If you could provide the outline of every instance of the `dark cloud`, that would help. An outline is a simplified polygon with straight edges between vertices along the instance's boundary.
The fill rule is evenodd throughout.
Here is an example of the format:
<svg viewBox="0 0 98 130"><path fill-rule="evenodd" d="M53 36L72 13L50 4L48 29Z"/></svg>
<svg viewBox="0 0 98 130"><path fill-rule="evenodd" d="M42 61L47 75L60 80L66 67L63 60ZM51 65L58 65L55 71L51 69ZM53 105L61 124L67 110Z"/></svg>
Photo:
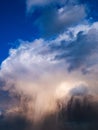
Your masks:
<svg viewBox="0 0 98 130"><path fill-rule="evenodd" d="M59 108L59 103L61 102L58 102L58 105L59 111L57 112L44 117L44 119L35 123L27 118L26 116L22 115L22 113L13 113L13 115L9 114L7 115L5 114L0 116L0 129L5 130L41 130L66 130L78 130L76 129L85 130L93 130L91 129L97 130L98 128L98 100L95 96L91 95L79 96L79 95L77 96L71 96L67 104L68 105L63 105L62 108Z"/></svg>
<svg viewBox="0 0 98 130"><path fill-rule="evenodd" d="M11 117L7 117L3 115L0 117L0 129L5 130L27 130L27 129L31 130L31 123L26 119L27 118L20 115L16 115L13 117L9 116Z"/></svg>
<svg viewBox="0 0 98 130"><path fill-rule="evenodd" d="M6 83L3 79L0 78L0 88L4 87Z"/></svg>

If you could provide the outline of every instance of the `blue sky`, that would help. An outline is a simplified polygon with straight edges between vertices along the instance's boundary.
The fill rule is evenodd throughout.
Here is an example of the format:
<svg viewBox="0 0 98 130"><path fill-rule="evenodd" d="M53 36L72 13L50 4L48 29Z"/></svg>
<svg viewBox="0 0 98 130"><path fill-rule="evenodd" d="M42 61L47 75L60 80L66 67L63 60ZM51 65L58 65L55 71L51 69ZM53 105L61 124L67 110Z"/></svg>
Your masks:
<svg viewBox="0 0 98 130"><path fill-rule="evenodd" d="M15 41L17 41L19 39L27 40L31 40L37 37L39 37L38 31L37 27L33 26L33 18L31 17L27 17L26 14L26 10L25 1L21 0L14 0L16 1L11 0L7 1L9 0L1 0L0 3L0 61L1 63L3 59L7 57L9 48L13 46L17 46L15 45Z"/></svg>
<svg viewBox="0 0 98 130"><path fill-rule="evenodd" d="M46 36L42 35L44 31L43 27L40 29L40 19L39 19L38 18L44 10L45 11L47 10L40 7L36 7L35 11L32 13L31 11L31 14L27 13L26 6L26 1L24 0L14 0L16 1L10 0L1 0L0 3L0 64L8 55L9 48L17 46L17 45L14 44L18 44L17 40L19 39L26 40L30 40L30 41L37 38L41 37L45 37L48 38ZM96 21L98 20L98 7L97 9L98 4L97 0L96 1L90 0L80 0L80 3L86 4L87 8L88 17L86 18L90 19L91 22ZM37 18L39 22L36 26L35 22ZM57 34L53 33L52 37L53 37ZM47 33L47 30L45 30L45 33ZM46 24L44 21L43 24ZM47 26L48 25L44 25L42 26ZM51 36L48 37L51 38Z"/></svg>

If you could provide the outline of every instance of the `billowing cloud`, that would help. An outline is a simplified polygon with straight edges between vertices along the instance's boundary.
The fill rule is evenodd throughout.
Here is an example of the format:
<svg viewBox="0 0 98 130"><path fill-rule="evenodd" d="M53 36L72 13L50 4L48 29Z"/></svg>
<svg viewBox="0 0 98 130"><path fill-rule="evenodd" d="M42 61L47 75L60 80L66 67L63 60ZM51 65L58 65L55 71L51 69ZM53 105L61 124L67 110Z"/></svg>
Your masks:
<svg viewBox="0 0 98 130"><path fill-rule="evenodd" d="M29 130L61 130L66 129L73 130L73 127L80 129L81 125L77 123L83 123L83 128L88 129L97 128L98 126L98 108L98 58L98 22L90 23L85 19L86 15L85 5L80 4L78 0L64 0L60 1L52 0L27 0L27 11L35 15L36 15L36 11L40 11L39 15L34 22L41 29L41 33L52 36L54 39L54 34L58 34L55 39L47 40L43 38L37 39L31 42L27 41L20 41L20 45L16 48L11 48L9 51L9 55L2 63L0 67L0 105L0 109L4 109L0 111L0 129L5 130ZM6 106L3 101L9 102L9 105ZM76 124L69 124L68 122L72 123L74 122ZM91 122L95 122L92 126ZM89 123L85 125L84 123ZM2 96L7 95L4 97Z"/></svg>
<svg viewBox="0 0 98 130"><path fill-rule="evenodd" d="M1 69L0 73L1 79L1 86L5 86L4 87L3 89L22 93L27 95L31 95L32 98L32 93L38 93L39 90L43 92L47 87L49 93L52 89L53 92L55 92L57 87L64 82L70 82L70 84L73 80L76 84L77 80L79 82L83 80L85 83L88 78L86 78L86 76L88 77L88 73L92 74L96 72L97 75L97 73L96 69L98 64L97 57L98 42L97 33L98 35L97 26L98 28L98 23L95 23L91 25L79 25L75 27L71 27L63 34L58 37L54 40L47 41L43 39L38 39L32 42L29 42L21 41L21 45L18 48L14 49L10 49L9 57L1 64ZM82 74L87 72L87 75ZM73 72L69 73L69 70ZM55 76L55 81L54 79ZM85 80L84 79L85 76Z"/></svg>
<svg viewBox="0 0 98 130"><path fill-rule="evenodd" d="M97 41L98 41L97 36L97 23L92 24L94 25L83 25L77 26L73 28L69 28L69 30L63 34L58 37L54 40L47 41L43 39L38 39L32 42L29 42L21 41L21 45L18 48L14 49L10 49L9 57L2 62L1 67L0 73L1 81L1 87L3 87L3 90L10 91L11 93L22 94L31 97L29 98L34 98L35 96L33 95L37 95L36 101L37 99L38 104L42 105L40 101L40 97L44 98L44 102L49 99L49 103L51 99L50 97L54 96L60 85L61 87L63 82L64 86L64 92L66 89L68 85L68 88L74 87L77 82L86 82L89 87L89 83L91 87L91 83L95 78L91 80L90 78L90 82L88 82L89 78L88 71L90 74L90 76L94 76L96 71L92 71L97 67L98 62L97 59L97 50L98 46ZM73 72L69 73L69 71L70 70ZM83 74L85 71L86 75Z"/></svg>
<svg viewBox="0 0 98 130"><path fill-rule="evenodd" d="M65 40L64 38L64 34L61 39L61 36L60 38L62 42L58 45L54 44L55 45L51 46L52 50L58 50L60 54L56 55L56 59L63 59L63 60L65 59L69 64L69 70L79 69L83 71L83 72L87 72L90 71L90 68L95 65L98 65L97 57L98 41L97 35L98 33L98 23L94 23L93 25L89 26L88 25L82 26L78 26L74 28L69 28L69 30L65 35ZM66 38L67 36L67 40L66 42Z"/></svg>
<svg viewBox="0 0 98 130"><path fill-rule="evenodd" d="M51 127L51 130L55 128L61 129L62 126L58 126L56 122L71 121L83 121L83 118L85 118L85 121L89 121L89 118L93 117L92 121L97 121L98 112L96 111L98 107L96 104L98 104L98 87L97 89L98 83L98 77L97 79L98 71L98 57L97 53L98 47L98 40L97 36L98 32L98 22L91 24L91 25L87 23L68 28L65 33L61 34L55 39L53 40L37 39L31 42L27 41L20 41L20 46L14 49L14 48L10 49L8 58L7 58L2 62L0 72L0 84L1 92L8 94L5 98L10 98L6 101L10 101L10 105L5 109L3 120L1 118L1 122L3 121L5 125L0 127L6 129L5 127L6 123L9 124L9 129L15 127L18 121L21 121L23 125L21 129L25 129L28 127L40 130L44 128L47 130L46 121L48 124L50 130ZM88 110L88 106L90 107L88 115L86 113ZM77 105L80 108L77 111ZM12 96L14 100L10 100ZM15 120L13 125L12 120ZM11 122L8 121L9 117ZM78 117L76 116L78 111ZM52 120L55 123L51 123ZM3 109L3 103L2 106ZM61 114L64 113L64 115Z"/></svg>

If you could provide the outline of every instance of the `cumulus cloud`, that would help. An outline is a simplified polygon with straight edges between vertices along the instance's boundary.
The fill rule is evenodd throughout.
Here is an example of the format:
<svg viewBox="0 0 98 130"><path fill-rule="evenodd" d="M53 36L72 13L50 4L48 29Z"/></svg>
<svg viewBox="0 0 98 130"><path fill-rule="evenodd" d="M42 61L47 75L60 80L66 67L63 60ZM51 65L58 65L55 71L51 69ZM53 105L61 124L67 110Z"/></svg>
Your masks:
<svg viewBox="0 0 98 130"><path fill-rule="evenodd" d="M0 72L1 86L0 86L3 91L8 91L12 97L18 100L15 108L11 108L10 112L11 111L21 111L22 108L28 110L26 113L29 117L29 118L33 118L34 120L38 120L40 113L40 119L44 114L51 113L56 110L55 94L56 88L64 79L64 75L63 70L60 66L60 62L56 60L55 61L53 60L56 53L50 53L48 45L48 40L47 43L42 38L31 43L27 42L28 43L23 43L16 49L11 49L10 52L9 57L2 63ZM54 80L54 76L55 78L57 80Z"/></svg>
<svg viewBox="0 0 98 130"><path fill-rule="evenodd" d="M43 39L39 39L32 42L29 42L21 41L21 45L18 48L14 49L10 49L9 57L1 64L1 68L0 73L1 79L0 84L2 88L3 85L3 89L17 92L22 93L27 95L31 95L32 98L32 93L38 93L39 89L43 94L43 90L47 88L51 94L51 89L54 93L58 85L62 84L62 82L70 81L70 83L72 79L75 82L80 81L83 79L84 75L83 73L89 73L87 72L96 74L95 73L94 69L97 68L98 61L97 60L97 52L98 44L97 46L98 41L97 34L98 33L97 29L97 25L98 23L95 23L91 25L82 25L74 27L70 27L65 33L61 35L61 34L54 40L46 41ZM69 70L73 72L69 74ZM57 80L54 80L54 76L55 78ZM86 77L85 80L87 80Z"/></svg>
<svg viewBox="0 0 98 130"><path fill-rule="evenodd" d="M46 40L42 38L36 39L32 42L26 41L20 41L20 46L16 48L11 48L9 52L9 56L3 61L0 67L0 95L3 100L1 103L2 108L5 112L0 111L0 129L7 130L13 129L24 130L44 130L51 130L74 129L68 125L68 122L76 122L75 127L78 122L98 122L98 87L98 77L97 79L98 71L98 23L89 24L85 18L86 17L85 6L80 4L77 0L64 0L60 1L52 0L27 0L27 11L33 14L38 10L40 11L40 15L35 22L39 27L45 35L60 34L54 39L50 40ZM10 102L8 107L3 104L5 100ZM85 126L86 129L95 128L93 124L93 126ZM76 128L80 129L80 125ZM2 96L7 95L4 97Z"/></svg>
<svg viewBox="0 0 98 130"><path fill-rule="evenodd" d="M20 130L29 129L39 130L44 129L48 130L48 128L52 130L57 129L57 128L61 130L63 126L69 128L67 124L64 126L65 122L78 121L82 121L82 123L84 118L87 123L91 117L93 117L92 121L97 121L97 113L98 96L97 98L98 90L97 88L98 84L96 75L97 67L95 69L95 65L97 65L97 35L97 23L90 25L79 25L75 27L71 27L63 34L58 36L55 40L51 40L37 39L32 42L26 41L22 41L19 47L15 49L10 49L8 58L3 61L1 65L0 74L0 86L2 91L7 93L8 96L4 98L13 97L14 101L10 99L10 106L6 110L5 115L1 114L0 119L1 124L0 128L6 130L6 125L7 123L9 127L7 129L13 128L22 129ZM90 74L84 75L83 69L87 70L88 69L90 70ZM96 70L92 72L89 68L93 68ZM69 67L72 70L69 74ZM17 124L21 121L21 126ZM87 115L88 107L90 108ZM80 60L80 62L77 61Z"/></svg>

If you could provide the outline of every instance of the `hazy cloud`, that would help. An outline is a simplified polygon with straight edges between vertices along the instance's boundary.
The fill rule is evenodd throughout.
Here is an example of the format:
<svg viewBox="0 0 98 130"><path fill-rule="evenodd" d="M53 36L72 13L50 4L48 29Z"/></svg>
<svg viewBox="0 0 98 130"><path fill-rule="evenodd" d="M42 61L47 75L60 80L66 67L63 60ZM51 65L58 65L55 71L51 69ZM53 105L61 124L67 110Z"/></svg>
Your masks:
<svg viewBox="0 0 98 130"><path fill-rule="evenodd" d="M57 1L49 0L51 1L45 0L47 1L43 0L39 1L27 0L27 8L29 11L27 12L31 12L34 15L36 15L36 11L39 10L40 14L37 18L34 23L38 26L40 30L42 35L47 36L49 36L60 33L70 26L76 25L76 24L83 22L86 16L85 6L80 4L78 3L80 2L69 0L71 1L64 0L66 1Z"/></svg>

